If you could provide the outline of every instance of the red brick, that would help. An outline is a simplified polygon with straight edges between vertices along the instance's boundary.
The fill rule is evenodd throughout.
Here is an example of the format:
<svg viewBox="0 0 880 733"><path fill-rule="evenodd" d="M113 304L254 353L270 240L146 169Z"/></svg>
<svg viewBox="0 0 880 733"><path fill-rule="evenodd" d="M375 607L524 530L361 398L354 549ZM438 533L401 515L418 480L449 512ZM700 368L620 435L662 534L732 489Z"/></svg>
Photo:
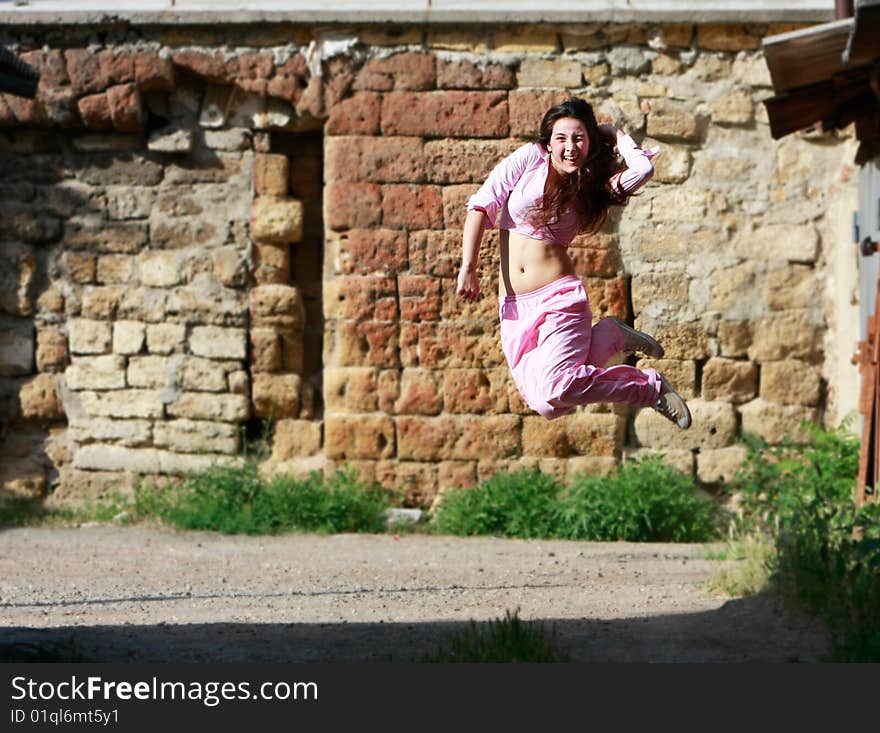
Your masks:
<svg viewBox="0 0 880 733"><path fill-rule="evenodd" d="M294 104L298 102L307 86L310 75L305 58L302 54L297 53L280 66L274 68L274 75L268 81L266 91L271 96L284 99Z"/></svg>
<svg viewBox="0 0 880 733"><path fill-rule="evenodd" d="M326 72L324 76L324 100L327 108L331 109L351 94L353 83L356 73L355 63L349 56L338 56L329 60L326 64Z"/></svg>
<svg viewBox="0 0 880 733"><path fill-rule="evenodd" d="M67 74L74 92L79 95L101 92L107 87L108 81L103 72L98 57L93 53L85 49L68 49L64 53Z"/></svg>
<svg viewBox="0 0 880 733"><path fill-rule="evenodd" d="M515 88L516 84L513 71L507 66L499 63L490 63L482 67L467 59L454 61L442 59L438 59L437 66L437 87L444 89L475 89L479 90L496 89L510 89Z"/></svg>
<svg viewBox="0 0 880 733"><path fill-rule="evenodd" d="M335 250L334 256L335 270L338 274L381 274L392 275L408 267L408 252L407 235L404 231L383 229L376 230L360 229L353 229L336 235L328 234L328 244L332 244Z"/></svg>
<svg viewBox="0 0 880 733"><path fill-rule="evenodd" d="M400 301L400 317L402 321L435 321L440 319L441 300L440 295L440 279L432 277L400 275L398 279L398 290Z"/></svg>
<svg viewBox="0 0 880 733"><path fill-rule="evenodd" d="M229 61L227 65L228 72L235 77L236 82L240 85L245 82L252 81L266 81L273 76L275 67L272 53L247 53Z"/></svg>
<svg viewBox="0 0 880 733"><path fill-rule="evenodd" d="M401 182L419 183L425 181L425 169L423 155L423 141L419 138L393 137L389 138L357 136L329 137L325 145L325 174L327 180L386 183Z"/></svg>
<svg viewBox="0 0 880 733"><path fill-rule="evenodd" d="M332 105L329 101L325 100L329 110L328 120L325 128L328 135L350 134L377 135L380 131L380 120L382 104L381 94L365 92L355 94Z"/></svg>
<svg viewBox="0 0 880 733"><path fill-rule="evenodd" d="M91 130L102 131L109 131L113 129L113 124L110 111L110 105L106 94L95 94L87 96L81 98L78 103L78 111L86 127Z"/></svg>
<svg viewBox="0 0 880 733"><path fill-rule="evenodd" d="M171 91L174 86L174 66L170 59L160 58L156 52L140 52L134 56L134 70L136 83L142 91Z"/></svg>
<svg viewBox="0 0 880 733"><path fill-rule="evenodd" d="M133 84L113 86L108 89L106 94L114 127L121 132L132 133L142 131L144 124L144 114L141 96L137 86Z"/></svg>
<svg viewBox="0 0 880 733"><path fill-rule="evenodd" d="M571 95L567 92L561 91L540 92L536 91L518 91L510 91L509 99L510 131L511 136L533 139L538 136L541 121L549 108L568 99Z"/></svg>
<svg viewBox="0 0 880 733"><path fill-rule="evenodd" d="M327 224L331 229L346 229L367 228L380 225L382 217L382 188L376 184L358 184L329 182L325 189L325 209Z"/></svg>
<svg viewBox="0 0 880 733"><path fill-rule="evenodd" d="M21 60L33 67L40 75L40 88L55 88L68 84L70 80L67 71L63 53L59 50L52 50L46 51L41 50L25 52L20 55Z"/></svg>
<svg viewBox="0 0 880 733"><path fill-rule="evenodd" d="M396 293L396 283L395 278L346 276L339 276L325 285L325 299L324 314L327 319L346 319L362 321L395 321L398 316Z"/></svg>
<svg viewBox="0 0 880 733"><path fill-rule="evenodd" d="M222 52L218 50L211 54L201 51L186 50L176 52L171 56L174 64L196 75L211 81L223 83L230 83L234 80L228 68Z"/></svg>
<svg viewBox="0 0 880 733"><path fill-rule="evenodd" d="M509 131L507 93L498 91L484 92L447 91L443 92L394 92L386 94L382 101L381 118L382 133L392 135L414 135L428 137L506 137Z"/></svg>
<svg viewBox="0 0 880 733"><path fill-rule="evenodd" d="M103 75L106 80L108 85L114 85L131 83L135 81L135 72L134 57L131 53L125 52L118 52L110 50L105 50L98 53L98 61Z"/></svg>
<svg viewBox="0 0 880 733"><path fill-rule="evenodd" d="M41 103L39 99L32 99L20 97L12 95L7 95L6 101L16 120L21 126L32 127L41 127L45 126L48 120Z"/></svg>
<svg viewBox="0 0 880 733"><path fill-rule="evenodd" d="M384 226L392 228L413 229L443 229L443 201L440 187L424 185L391 184L382 186L382 221Z"/></svg>
<svg viewBox="0 0 880 733"><path fill-rule="evenodd" d="M361 91L400 91L404 90L423 91L435 88L436 78L435 57L431 54L404 52L384 58L377 58L368 62L360 72L354 82L354 89Z"/></svg>

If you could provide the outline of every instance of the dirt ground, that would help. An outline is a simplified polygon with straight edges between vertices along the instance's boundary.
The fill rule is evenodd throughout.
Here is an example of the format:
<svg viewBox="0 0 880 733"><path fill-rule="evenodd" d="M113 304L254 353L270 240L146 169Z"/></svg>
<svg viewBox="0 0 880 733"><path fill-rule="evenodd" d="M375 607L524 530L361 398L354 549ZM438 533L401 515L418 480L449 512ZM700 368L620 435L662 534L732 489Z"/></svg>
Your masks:
<svg viewBox="0 0 880 733"><path fill-rule="evenodd" d="M253 537L177 531L143 526L88 525L68 528L21 528L0 530L0 661L185 662L411 662L448 646L449 637L472 620L481 623L518 611L521 619L542 622L548 631L555 631L557 648L576 662L820 662L829 649L829 638L820 623L785 610L769 596L729 600L701 589L714 566L704 545L571 542L439 537L420 534Z"/></svg>

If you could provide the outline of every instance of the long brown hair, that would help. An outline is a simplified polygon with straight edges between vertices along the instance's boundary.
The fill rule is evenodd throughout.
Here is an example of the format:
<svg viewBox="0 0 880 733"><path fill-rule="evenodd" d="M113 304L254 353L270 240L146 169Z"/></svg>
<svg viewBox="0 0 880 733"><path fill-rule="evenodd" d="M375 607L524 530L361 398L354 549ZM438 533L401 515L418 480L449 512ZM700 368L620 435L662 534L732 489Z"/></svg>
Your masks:
<svg viewBox="0 0 880 733"><path fill-rule="evenodd" d="M545 226L556 220L564 209L573 206L581 223L579 232L592 232L601 228L612 205L624 205L629 195L619 190L614 190L608 181L613 175L625 169L625 164L618 159L613 149L613 142L600 132L592 106L581 98L574 97L549 109L545 114L540 127L538 142L544 150L548 149L554 124L561 118L574 118L584 122L589 140L588 156L576 174L551 178L540 207Z"/></svg>

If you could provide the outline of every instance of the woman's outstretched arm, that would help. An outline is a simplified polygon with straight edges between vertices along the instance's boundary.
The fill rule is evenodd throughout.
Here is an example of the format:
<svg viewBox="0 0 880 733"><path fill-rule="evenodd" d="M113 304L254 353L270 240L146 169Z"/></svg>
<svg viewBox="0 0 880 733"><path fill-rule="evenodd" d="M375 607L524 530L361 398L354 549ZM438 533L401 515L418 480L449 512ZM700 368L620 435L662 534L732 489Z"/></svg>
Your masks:
<svg viewBox="0 0 880 733"><path fill-rule="evenodd" d="M476 300L480 293L480 285L478 271L479 253L483 235L487 222L486 214L478 209L473 209L468 212L465 220L462 241L462 261L457 280L457 294L467 300Z"/></svg>

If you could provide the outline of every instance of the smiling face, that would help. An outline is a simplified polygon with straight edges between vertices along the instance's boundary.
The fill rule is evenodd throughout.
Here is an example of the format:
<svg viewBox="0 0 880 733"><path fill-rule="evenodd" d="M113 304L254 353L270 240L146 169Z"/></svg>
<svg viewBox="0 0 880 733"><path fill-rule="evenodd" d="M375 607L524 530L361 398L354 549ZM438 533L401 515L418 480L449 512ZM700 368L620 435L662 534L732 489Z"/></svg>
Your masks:
<svg viewBox="0 0 880 733"><path fill-rule="evenodd" d="M562 175L570 175L576 173L586 160L590 146L589 138L585 124L580 119L568 117L557 119L553 125L548 146L551 157L551 164L556 171Z"/></svg>

